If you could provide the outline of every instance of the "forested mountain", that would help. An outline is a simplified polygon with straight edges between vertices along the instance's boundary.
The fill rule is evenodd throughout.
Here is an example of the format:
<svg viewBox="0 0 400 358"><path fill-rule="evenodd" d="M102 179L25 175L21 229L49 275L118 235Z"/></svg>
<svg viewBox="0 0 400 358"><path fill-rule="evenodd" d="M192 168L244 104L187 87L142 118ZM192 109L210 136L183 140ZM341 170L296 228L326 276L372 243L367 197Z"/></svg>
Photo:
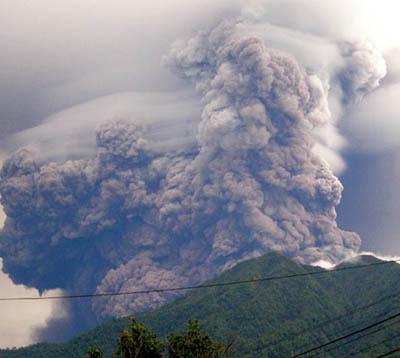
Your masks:
<svg viewBox="0 0 400 358"><path fill-rule="evenodd" d="M400 266L394 263L383 263L372 256L363 256L350 263L342 264L339 268L366 265L358 268L326 272L320 268L301 265L280 254L271 253L262 257L244 262L225 272L212 282L220 283L241 280L256 279L272 276L301 275L295 277L266 281L193 290L184 296L158 309L138 315L137 319L152 328L159 336L164 337L171 332L185 329L188 319L198 319L203 329L214 338L225 340L236 336L235 357L289 357L361 328L400 311ZM64 344L38 344L20 349L0 351L0 357L85 357L88 347L99 346L109 357L115 349L117 336L128 324L127 319L116 319L102 324ZM400 324L395 319L325 348L325 357L345 357L354 353L359 357L373 357L400 346ZM302 274L324 272L320 274L303 275Z"/></svg>

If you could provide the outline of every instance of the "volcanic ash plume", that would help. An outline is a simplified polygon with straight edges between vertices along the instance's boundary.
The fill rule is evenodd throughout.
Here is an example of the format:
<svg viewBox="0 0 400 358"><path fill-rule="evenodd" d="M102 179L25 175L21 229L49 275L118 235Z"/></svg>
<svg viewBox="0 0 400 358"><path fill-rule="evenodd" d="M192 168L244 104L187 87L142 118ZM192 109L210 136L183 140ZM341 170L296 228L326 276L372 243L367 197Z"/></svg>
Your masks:
<svg viewBox="0 0 400 358"><path fill-rule="evenodd" d="M387 72L386 62L382 56L371 44L359 42L357 43L344 43L341 47L342 52L347 64L346 68L341 75L343 86L348 97L352 100L359 99L370 92L379 87L380 82L385 76Z"/></svg>
<svg viewBox="0 0 400 358"><path fill-rule="evenodd" d="M97 154L95 158L55 164L38 164L30 150L23 149L12 155L5 163L1 172L1 200L7 214L7 221L1 236L1 250L6 270L17 281L43 289L60 287L73 292L92 290L99 292L115 292L197 284L244 260L277 250L307 263L323 259L334 262L359 249L360 240L357 234L337 228L335 207L341 200L342 185L322 159L315 154L316 140L312 130L331 124L326 88L316 75L308 74L289 56L267 48L263 40L253 36L241 36L237 22L224 22L210 31L202 32L185 42L176 43L165 61L177 73L193 82L202 97L204 108L198 130L196 143L193 147L161 153L153 151L148 129L125 120L114 119L97 129ZM148 307L158 307L176 295L155 293L150 295L120 296L93 300L93 308L99 317L130 314ZM361 82L362 71L357 74Z"/></svg>

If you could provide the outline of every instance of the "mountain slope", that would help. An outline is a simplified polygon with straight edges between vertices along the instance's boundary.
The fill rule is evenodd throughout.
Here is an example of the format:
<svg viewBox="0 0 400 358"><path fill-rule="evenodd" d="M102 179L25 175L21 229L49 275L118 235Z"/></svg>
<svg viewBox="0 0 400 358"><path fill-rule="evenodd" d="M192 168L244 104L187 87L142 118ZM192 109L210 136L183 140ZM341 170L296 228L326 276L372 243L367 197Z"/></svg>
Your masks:
<svg viewBox="0 0 400 358"><path fill-rule="evenodd" d="M382 301L385 296L396 294L400 289L400 265L389 263L387 264L280 280L196 290L159 309L139 315L139 320L147 324L163 337L172 331L184 329L188 319L199 319L203 328L214 337L225 339L231 336L236 336L236 357L251 356L285 357L305 350L359 328L394 312L400 308L399 295ZM84 357L87 348L96 345L101 346L108 357L115 347L116 337L127 324L126 318L107 322L65 344L39 344L16 350L0 350L0 357ZM301 265L279 254L271 253L259 258L244 262L225 272L212 282L223 282L292 274L323 271L319 268ZM386 343L359 357L374 357L376 353L382 353L396 346L396 340L387 340L400 331L400 324L329 352L325 356L340 357L386 339ZM378 300L382 302L349 316L321 325L320 324L358 307L367 305ZM375 263L380 263L375 257L363 256L358 261L346 266ZM317 329L309 329L317 325ZM305 334L298 334L305 330Z"/></svg>

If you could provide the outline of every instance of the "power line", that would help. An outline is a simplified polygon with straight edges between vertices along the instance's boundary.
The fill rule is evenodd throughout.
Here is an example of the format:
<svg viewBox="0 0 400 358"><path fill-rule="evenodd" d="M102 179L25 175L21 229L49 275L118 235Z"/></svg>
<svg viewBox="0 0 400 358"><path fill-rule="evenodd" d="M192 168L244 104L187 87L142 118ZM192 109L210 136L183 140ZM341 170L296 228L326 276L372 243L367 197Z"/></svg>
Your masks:
<svg viewBox="0 0 400 358"><path fill-rule="evenodd" d="M384 344L396 338L400 337L400 333L396 335L385 339L380 341L377 343L369 346L358 351L352 353L347 356L346 358L352 357L357 355L363 352L368 351L382 344ZM385 328L388 327L387 325Z"/></svg>
<svg viewBox="0 0 400 358"><path fill-rule="evenodd" d="M144 290L112 292L97 293L77 294L65 295L43 296L17 297L1 297L0 301L28 301L43 300L66 299L91 298L100 297L146 294L157 293L181 291L230 286L246 284L273 281L315 275L327 274L328 273L344 271L388 264L392 263L396 263L400 260L394 260L392 261L386 261L368 264L342 267L330 270L313 271L304 273L278 276L273 276L255 279L242 280L198 285L194 286L187 286L164 288Z"/></svg>
<svg viewBox="0 0 400 358"><path fill-rule="evenodd" d="M267 342L261 345L255 350L245 352L244 354L258 352L262 350L267 347L271 350L271 347L274 347L288 340L310 332L320 328L324 327L341 319L347 317L352 316L356 313L365 310L382 303L388 300L393 299L400 296L400 290L390 295L385 296L380 299L359 307L347 311L342 314L332 317L324 321L319 322L319 323L301 330L298 330L292 333L292 335L273 342ZM355 325L347 327L345 328L347 329L355 327Z"/></svg>
<svg viewBox="0 0 400 358"><path fill-rule="evenodd" d="M323 353L327 353L332 351L336 349L342 348L342 347L351 343L353 343L361 339L371 335L377 333L390 327L394 325L399 323L397 320L396 322L392 322L392 323L376 329L372 331L356 337L352 339L347 341L340 345L332 347L328 349L323 351ZM314 357L318 355L318 353L312 354L314 355L309 356L309 358Z"/></svg>
<svg viewBox="0 0 400 358"><path fill-rule="evenodd" d="M386 357L400 351L400 347L397 348L391 351L381 355L380 355L375 358L381 358Z"/></svg>
<svg viewBox="0 0 400 358"><path fill-rule="evenodd" d="M378 300L362 306L347 311L342 314L333 317L312 326L296 332L293 332L294 337L295 337L326 326L327 325L335 322L341 319L349 316L353 316L356 313L367 309L399 296L400 295L400 291L398 291L393 294L385 296ZM270 343L269 346L275 346L284 342L293 337L286 337L280 340ZM352 328L351 326L346 328Z"/></svg>
<svg viewBox="0 0 400 358"><path fill-rule="evenodd" d="M400 313L397 313L386 318L373 323L367 326L335 339L327 342L316 347L314 347L306 351L297 354L291 357L294 358L300 357L302 356L316 351L320 349L328 346L348 338L352 336L360 333L382 324L386 322L394 319L400 316Z"/></svg>

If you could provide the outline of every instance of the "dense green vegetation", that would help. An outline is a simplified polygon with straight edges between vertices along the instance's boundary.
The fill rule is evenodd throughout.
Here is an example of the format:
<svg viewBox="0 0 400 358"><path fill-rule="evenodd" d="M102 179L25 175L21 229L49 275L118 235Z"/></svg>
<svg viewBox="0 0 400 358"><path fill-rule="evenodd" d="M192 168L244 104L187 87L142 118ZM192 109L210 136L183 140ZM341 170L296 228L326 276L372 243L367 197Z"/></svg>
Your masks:
<svg viewBox="0 0 400 358"><path fill-rule="evenodd" d="M166 337L170 332L185 331L188 319L198 319L206 332L214 339L226 341L232 337L236 337L234 357L286 357L347 333L389 315L400 311L400 284L400 265L390 263L356 269L264 282L195 290L163 307L137 316L137 320L146 324L161 337ZM0 357L84 357L90 347L99 346L108 358L115 349L118 335L129 325L128 319L116 319L102 324L64 344L38 344L21 349L0 351ZM322 269L298 264L279 254L272 253L263 257L244 262L225 272L214 281L221 282L290 274L323 271ZM395 338L400 332L400 318L399 323L326 353L323 357L342 357L375 345L372 349L360 353L356 357L374 357L400 345L400 337ZM368 255L353 263L347 263L346 266L374 263L380 261ZM338 320L331 319L366 305L381 300L379 304L343 316ZM391 299L381 299L391 295ZM376 345L384 340L384 344Z"/></svg>

